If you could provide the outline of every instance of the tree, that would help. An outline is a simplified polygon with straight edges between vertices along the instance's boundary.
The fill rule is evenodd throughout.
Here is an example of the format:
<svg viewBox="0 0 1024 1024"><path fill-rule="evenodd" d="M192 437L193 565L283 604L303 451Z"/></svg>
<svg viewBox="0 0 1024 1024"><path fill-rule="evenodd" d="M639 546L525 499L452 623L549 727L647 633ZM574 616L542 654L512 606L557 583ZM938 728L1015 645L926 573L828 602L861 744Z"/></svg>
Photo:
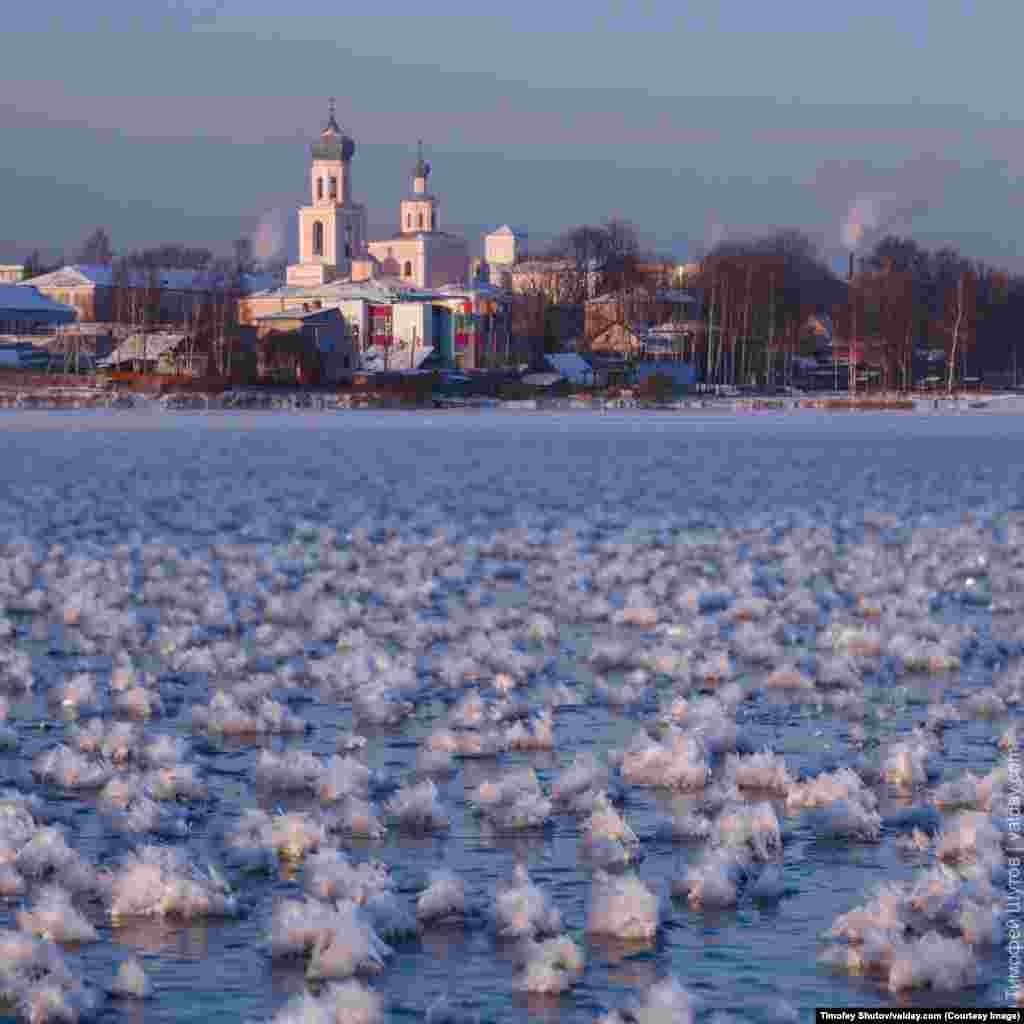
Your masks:
<svg viewBox="0 0 1024 1024"><path fill-rule="evenodd" d="M27 279L41 275L44 271L42 259L39 250L35 248L25 262L23 272L24 278Z"/></svg>
<svg viewBox="0 0 1024 1024"><path fill-rule="evenodd" d="M233 251L236 265L240 273L245 274L251 271L253 263L253 250L252 241L248 238L239 238L232 243Z"/></svg>
<svg viewBox="0 0 1024 1024"><path fill-rule="evenodd" d="M104 228L98 226L83 242L75 254L75 261L80 264L97 265L111 265L113 261L113 254L109 236Z"/></svg>
<svg viewBox="0 0 1024 1024"><path fill-rule="evenodd" d="M950 329L950 337L947 349L947 394L952 392L956 361L961 354L961 345L965 350L973 339L975 325L977 277L972 269L965 269L960 272L955 285L948 290L946 297L946 322Z"/></svg>
<svg viewBox="0 0 1024 1024"><path fill-rule="evenodd" d="M202 270L209 268L213 262L213 254L209 249L202 247L189 247L174 243L169 243L132 253L136 265L161 269Z"/></svg>

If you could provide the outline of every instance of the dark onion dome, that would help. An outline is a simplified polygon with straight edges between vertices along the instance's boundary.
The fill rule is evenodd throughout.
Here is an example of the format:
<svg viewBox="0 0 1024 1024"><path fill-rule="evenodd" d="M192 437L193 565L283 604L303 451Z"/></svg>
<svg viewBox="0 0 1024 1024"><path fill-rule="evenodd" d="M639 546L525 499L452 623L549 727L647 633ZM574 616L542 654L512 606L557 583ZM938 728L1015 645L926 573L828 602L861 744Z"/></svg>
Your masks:
<svg viewBox="0 0 1024 1024"><path fill-rule="evenodd" d="M414 178L425 178L429 176L431 168L429 163L424 160L422 153L422 139L418 144L418 158L414 167L413 174Z"/></svg>
<svg viewBox="0 0 1024 1024"><path fill-rule="evenodd" d="M353 139L341 132L332 107L327 125L322 131L319 139L313 142L311 149L313 160L350 161L355 151L355 143Z"/></svg>

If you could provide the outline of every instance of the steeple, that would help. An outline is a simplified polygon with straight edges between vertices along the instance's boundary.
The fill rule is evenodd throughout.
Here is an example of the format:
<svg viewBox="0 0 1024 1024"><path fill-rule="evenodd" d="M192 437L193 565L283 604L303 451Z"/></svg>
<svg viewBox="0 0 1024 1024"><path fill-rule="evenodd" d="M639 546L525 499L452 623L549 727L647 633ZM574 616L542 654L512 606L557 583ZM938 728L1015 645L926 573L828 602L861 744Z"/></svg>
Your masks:
<svg viewBox="0 0 1024 1024"><path fill-rule="evenodd" d="M329 101L329 115L326 125L321 131L318 139L313 142L311 148L311 153L313 160L350 162L355 152L355 144L353 139L343 133L336 118L335 101L332 96Z"/></svg>
<svg viewBox="0 0 1024 1024"><path fill-rule="evenodd" d="M336 114L334 97L329 100L327 120L311 144L309 173L310 201L299 210L299 263L289 267L288 282L297 286L318 285L349 274L353 261L362 258L366 250L367 235L365 208L352 200L352 160L355 150L355 142L341 130Z"/></svg>
<svg viewBox="0 0 1024 1024"><path fill-rule="evenodd" d="M430 164L423 159L423 140L418 140L417 159L413 168L413 190L411 195L402 200L400 212L401 231L406 234L435 232L439 230L438 200L427 191L427 183L431 170Z"/></svg>
<svg viewBox="0 0 1024 1024"><path fill-rule="evenodd" d="M332 133L336 135L341 135L341 130L336 120L335 111L336 102L334 97L329 97L329 116L327 124L323 130L322 134Z"/></svg>
<svg viewBox="0 0 1024 1024"><path fill-rule="evenodd" d="M431 169L429 163L425 162L423 158L423 141L418 139L417 160L413 172L414 182L420 179L424 180L424 190L416 189L416 191L424 191L426 179L428 178Z"/></svg>

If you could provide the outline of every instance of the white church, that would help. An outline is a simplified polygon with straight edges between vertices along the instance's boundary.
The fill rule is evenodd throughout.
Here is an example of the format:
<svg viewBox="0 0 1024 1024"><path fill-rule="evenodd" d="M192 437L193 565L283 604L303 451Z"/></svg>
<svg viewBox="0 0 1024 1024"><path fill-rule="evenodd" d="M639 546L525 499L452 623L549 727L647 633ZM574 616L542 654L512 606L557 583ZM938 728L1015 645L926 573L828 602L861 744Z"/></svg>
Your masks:
<svg viewBox="0 0 1024 1024"><path fill-rule="evenodd" d="M398 231L386 239L368 240L366 207L353 199L352 162L356 147L354 140L340 130L332 102L328 122L311 146L310 203L298 209L299 239L299 262L287 268L287 286L295 288L316 287L342 280L357 282L382 278L398 279L405 285L422 289L435 289L446 285L469 283L469 247L465 240L440 229L440 200L427 189L431 168L422 156L422 145L412 172L412 191L401 199Z"/></svg>

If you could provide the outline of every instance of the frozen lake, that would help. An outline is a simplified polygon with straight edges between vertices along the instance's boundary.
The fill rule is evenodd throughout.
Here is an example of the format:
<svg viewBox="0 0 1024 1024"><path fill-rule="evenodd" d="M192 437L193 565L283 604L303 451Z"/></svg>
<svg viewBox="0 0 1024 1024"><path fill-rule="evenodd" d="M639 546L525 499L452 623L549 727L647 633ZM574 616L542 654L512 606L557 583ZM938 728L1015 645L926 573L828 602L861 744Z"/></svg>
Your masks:
<svg viewBox="0 0 1024 1024"><path fill-rule="evenodd" d="M1007 768L1024 691L1023 417L1017 415L537 413L181 413L133 412L0 412L0 1014L158 1021L271 1020L373 1020L374 997L324 986L354 978L378 995L387 1019L514 1021L591 1021L662 998L685 1020L797 1021L817 1005L998 1005L1006 1002ZM119 967L135 958L153 988L146 1002L107 991ZM672 977L688 994L655 987Z"/></svg>

